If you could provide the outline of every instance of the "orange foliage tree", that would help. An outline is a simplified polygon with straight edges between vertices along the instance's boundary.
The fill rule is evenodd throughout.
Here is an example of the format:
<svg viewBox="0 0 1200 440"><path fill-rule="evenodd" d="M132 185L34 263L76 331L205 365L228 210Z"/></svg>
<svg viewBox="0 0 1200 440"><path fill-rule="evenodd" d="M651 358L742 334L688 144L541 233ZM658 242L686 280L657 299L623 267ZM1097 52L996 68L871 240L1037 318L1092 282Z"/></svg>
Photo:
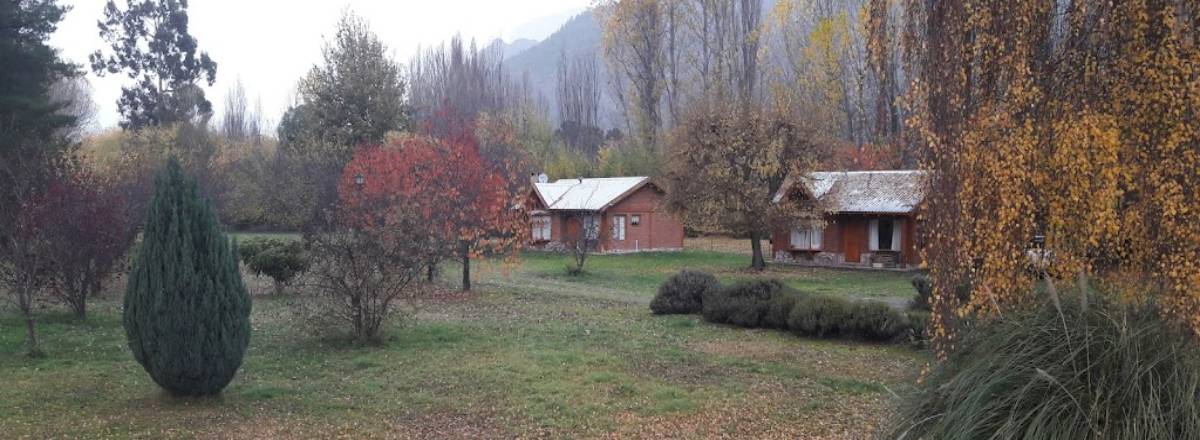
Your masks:
<svg viewBox="0 0 1200 440"><path fill-rule="evenodd" d="M906 0L904 42L915 79L909 97L913 109L909 125L923 139L923 165L931 171L924 255L934 282L932 332L940 355L954 347L956 322L966 316L997 316L1035 293L1027 249L1034 236L1043 236L1051 265L1034 269L1050 282L1071 280L1083 290L1100 285L1129 299L1154 298L1165 314L1200 330L1200 135L1200 31L1200 9L1184 0L1133 0L1114 2L983 1L933 2Z"/></svg>
<svg viewBox="0 0 1200 440"><path fill-rule="evenodd" d="M470 290L470 260L475 257L497 254L510 254L520 245L527 222L520 208L520 197L508 188L502 175L483 158L471 127L465 127L442 139L420 136L412 136L392 139L385 145L359 149L343 172L339 186L339 193L344 210L368 213L383 212L379 207L403 206L414 210L425 221L433 241L428 264L431 276L434 266L442 259L452 257L459 259L462 264L462 288Z"/></svg>

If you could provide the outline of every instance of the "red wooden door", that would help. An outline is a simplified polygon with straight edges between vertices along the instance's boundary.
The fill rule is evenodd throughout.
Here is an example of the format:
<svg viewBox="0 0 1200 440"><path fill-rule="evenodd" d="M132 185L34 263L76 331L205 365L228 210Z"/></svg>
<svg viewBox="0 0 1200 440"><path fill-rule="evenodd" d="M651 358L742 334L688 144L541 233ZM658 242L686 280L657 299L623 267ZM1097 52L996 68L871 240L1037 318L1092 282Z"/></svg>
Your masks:
<svg viewBox="0 0 1200 440"><path fill-rule="evenodd" d="M860 218L842 223L842 236L844 256L847 263L859 263L861 259L861 251L866 242L866 225Z"/></svg>

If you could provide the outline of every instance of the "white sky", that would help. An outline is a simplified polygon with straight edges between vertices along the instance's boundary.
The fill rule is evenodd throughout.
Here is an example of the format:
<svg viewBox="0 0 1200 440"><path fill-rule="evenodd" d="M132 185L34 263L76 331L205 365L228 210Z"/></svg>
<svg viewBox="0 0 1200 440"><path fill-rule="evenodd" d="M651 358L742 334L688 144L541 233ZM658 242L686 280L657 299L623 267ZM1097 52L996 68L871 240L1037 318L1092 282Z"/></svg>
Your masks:
<svg viewBox="0 0 1200 440"><path fill-rule="evenodd" d="M190 32L198 41L200 50L205 51L218 63L217 82L205 92L213 104L215 116L220 117L226 91L240 76L251 102L260 97L264 115L272 128L293 98L296 82L318 60L325 36L331 35L342 10L348 7L367 20L400 62L406 63L419 47L438 44L459 32L484 44L497 37L510 41L517 38L543 39L569 18L589 5L592 0L435 0L425 1L403 0L191 0L189 4ZM122 86L134 82L122 74L97 78L86 66L88 55L103 46L96 24L101 17L106 0L60 0L61 4L74 6L51 39L51 44L62 50L63 57L85 66L99 112L96 129L115 127L120 119L115 106Z"/></svg>

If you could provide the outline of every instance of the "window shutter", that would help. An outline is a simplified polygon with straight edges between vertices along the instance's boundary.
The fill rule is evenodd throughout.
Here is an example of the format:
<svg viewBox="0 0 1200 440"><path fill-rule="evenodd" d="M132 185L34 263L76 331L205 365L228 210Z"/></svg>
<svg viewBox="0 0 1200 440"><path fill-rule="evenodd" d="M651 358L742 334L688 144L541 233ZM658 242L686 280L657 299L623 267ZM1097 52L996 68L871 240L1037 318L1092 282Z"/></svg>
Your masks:
<svg viewBox="0 0 1200 440"><path fill-rule="evenodd" d="M902 235L901 232L903 225L903 220L898 219L893 222L892 234L891 249L893 251L901 251L901 239Z"/></svg>
<svg viewBox="0 0 1200 440"><path fill-rule="evenodd" d="M879 246L878 241L878 220L872 219L869 223L869 250L873 251L877 251Z"/></svg>

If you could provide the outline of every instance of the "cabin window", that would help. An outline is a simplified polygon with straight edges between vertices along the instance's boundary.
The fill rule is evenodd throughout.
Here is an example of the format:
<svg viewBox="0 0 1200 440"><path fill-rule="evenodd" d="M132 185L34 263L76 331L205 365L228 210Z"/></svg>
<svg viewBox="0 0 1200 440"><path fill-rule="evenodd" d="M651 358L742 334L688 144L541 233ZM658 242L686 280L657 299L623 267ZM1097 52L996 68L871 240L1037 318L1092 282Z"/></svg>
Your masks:
<svg viewBox="0 0 1200 440"><path fill-rule="evenodd" d="M584 228L585 238L589 240L595 240L599 238L600 228L599 216L592 214L588 214L583 217L582 226Z"/></svg>
<svg viewBox="0 0 1200 440"><path fill-rule="evenodd" d="M793 229L791 237L791 245L793 249L804 250L820 250L822 246L822 237L823 233L822 228L815 226L804 227Z"/></svg>
<svg viewBox="0 0 1200 440"><path fill-rule="evenodd" d="M635 226L641 225L640 224L640 215L635 214L630 216L630 225Z"/></svg>
<svg viewBox="0 0 1200 440"><path fill-rule="evenodd" d="M551 217L542 215L544 216L534 216L531 221L532 239L535 241L547 241L551 240Z"/></svg>
<svg viewBox="0 0 1200 440"><path fill-rule="evenodd" d="M882 219L874 219L870 221L869 234L869 249L872 251L900 251L901 247L901 238L902 220L884 218Z"/></svg>
<svg viewBox="0 0 1200 440"><path fill-rule="evenodd" d="M625 222L626 218L625 215L614 215L612 219L612 237L614 240L621 241L625 240L626 225Z"/></svg>

